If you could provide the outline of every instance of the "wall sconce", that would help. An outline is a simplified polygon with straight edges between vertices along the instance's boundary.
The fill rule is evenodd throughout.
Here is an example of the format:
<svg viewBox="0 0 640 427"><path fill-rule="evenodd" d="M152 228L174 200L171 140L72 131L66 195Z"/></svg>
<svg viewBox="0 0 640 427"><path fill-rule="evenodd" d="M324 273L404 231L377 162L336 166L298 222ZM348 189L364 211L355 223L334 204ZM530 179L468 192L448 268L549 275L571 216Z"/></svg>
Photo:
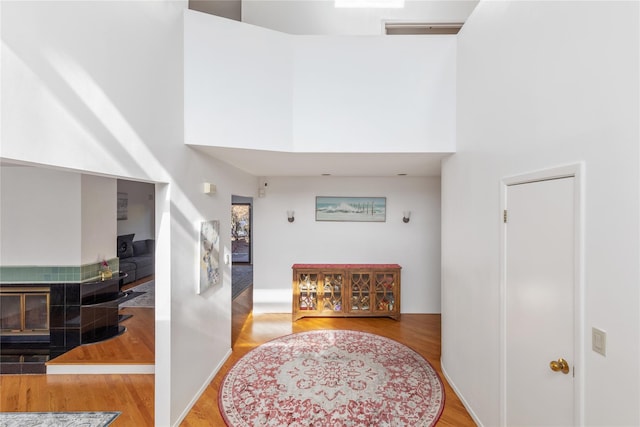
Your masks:
<svg viewBox="0 0 640 427"><path fill-rule="evenodd" d="M404 211L403 214L403 219L402 219L404 223L408 223L410 221L411 211Z"/></svg>
<svg viewBox="0 0 640 427"><path fill-rule="evenodd" d="M217 190L216 185L212 183L205 182L204 184L203 182L203 193L211 195L216 194Z"/></svg>
<svg viewBox="0 0 640 427"><path fill-rule="evenodd" d="M295 220L294 215L294 211L290 210L286 212L288 213L287 214L288 222L292 223Z"/></svg>

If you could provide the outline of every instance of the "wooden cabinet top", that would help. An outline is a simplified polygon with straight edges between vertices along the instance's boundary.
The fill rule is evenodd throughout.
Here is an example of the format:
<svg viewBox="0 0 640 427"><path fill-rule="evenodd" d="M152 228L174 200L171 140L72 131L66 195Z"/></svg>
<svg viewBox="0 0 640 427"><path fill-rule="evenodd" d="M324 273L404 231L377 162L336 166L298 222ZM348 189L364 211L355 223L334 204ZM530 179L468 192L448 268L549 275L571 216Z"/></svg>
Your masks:
<svg viewBox="0 0 640 427"><path fill-rule="evenodd" d="M399 269L402 267L397 264L295 264L291 267L294 269Z"/></svg>

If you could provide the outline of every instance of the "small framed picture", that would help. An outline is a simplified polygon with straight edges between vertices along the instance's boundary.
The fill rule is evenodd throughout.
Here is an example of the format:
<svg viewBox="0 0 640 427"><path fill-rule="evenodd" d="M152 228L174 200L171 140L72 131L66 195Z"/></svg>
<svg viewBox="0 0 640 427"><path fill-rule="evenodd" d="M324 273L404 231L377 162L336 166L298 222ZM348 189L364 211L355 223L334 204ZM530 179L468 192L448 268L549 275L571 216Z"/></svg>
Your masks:
<svg viewBox="0 0 640 427"><path fill-rule="evenodd" d="M117 192L117 220L128 220L128 194L123 192Z"/></svg>

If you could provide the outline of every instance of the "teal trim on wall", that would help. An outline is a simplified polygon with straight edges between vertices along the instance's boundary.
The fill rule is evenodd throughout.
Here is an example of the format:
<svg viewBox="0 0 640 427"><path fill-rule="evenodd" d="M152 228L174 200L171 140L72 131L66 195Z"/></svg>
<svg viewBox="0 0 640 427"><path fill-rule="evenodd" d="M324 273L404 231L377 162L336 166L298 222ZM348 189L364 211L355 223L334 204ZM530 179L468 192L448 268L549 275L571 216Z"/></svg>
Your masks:
<svg viewBox="0 0 640 427"><path fill-rule="evenodd" d="M96 279L103 267L101 262L76 266L0 266L0 283L59 283L82 282ZM119 271L119 260L117 257L107 261L112 272Z"/></svg>

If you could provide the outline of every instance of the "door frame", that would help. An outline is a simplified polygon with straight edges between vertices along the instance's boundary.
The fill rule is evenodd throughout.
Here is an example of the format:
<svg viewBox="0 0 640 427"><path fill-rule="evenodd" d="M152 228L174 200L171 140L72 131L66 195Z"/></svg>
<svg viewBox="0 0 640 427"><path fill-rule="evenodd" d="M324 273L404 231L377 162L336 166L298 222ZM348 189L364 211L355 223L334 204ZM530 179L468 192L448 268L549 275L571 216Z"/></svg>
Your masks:
<svg viewBox="0 0 640 427"><path fill-rule="evenodd" d="M506 257L507 253L506 242L507 233L505 224L503 220L503 213L507 206L507 190L509 186L570 177L574 178L574 272L574 381L574 421L576 426L583 425L584 413L584 344L585 340L584 311L584 196L584 164L581 162L505 177L501 180L500 191L500 314L500 426L506 426L507 417L506 394L507 367L506 342Z"/></svg>

